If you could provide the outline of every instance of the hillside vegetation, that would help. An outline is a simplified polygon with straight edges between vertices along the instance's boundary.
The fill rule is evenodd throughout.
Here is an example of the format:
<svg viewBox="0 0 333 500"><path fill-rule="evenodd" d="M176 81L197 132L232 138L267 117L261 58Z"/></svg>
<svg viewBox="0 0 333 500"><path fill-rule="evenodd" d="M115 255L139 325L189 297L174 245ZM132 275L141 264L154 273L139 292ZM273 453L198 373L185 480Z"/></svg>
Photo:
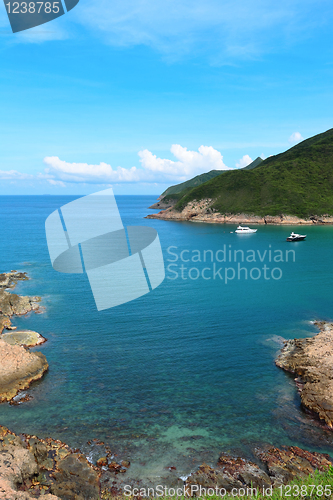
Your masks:
<svg viewBox="0 0 333 500"><path fill-rule="evenodd" d="M261 157L257 157L254 161L242 169L246 170L250 170L257 167L258 166L263 162L263 159Z"/></svg>
<svg viewBox="0 0 333 500"><path fill-rule="evenodd" d="M211 207L221 213L245 213L263 216L286 214L301 217L308 217L314 215L333 214L333 128L326 132L315 136L302 142L283 153L270 157L263 161L255 168L226 171L199 186L178 194L178 201L174 208L180 212L190 201L209 198L213 200Z"/></svg>
<svg viewBox="0 0 333 500"><path fill-rule="evenodd" d="M182 195L194 188L224 173L224 171L218 170L212 170L208 172L200 175L198 175L191 179L182 183L168 187L160 196L160 199L167 198L176 200L179 193L183 193ZM244 170L247 169L247 170L255 168L263 161L259 156L254 161L244 168Z"/></svg>
<svg viewBox="0 0 333 500"><path fill-rule="evenodd" d="M185 190L189 191L188 190L200 185L223 173L223 171L219 170L211 170L211 171L197 176L189 180L179 184L171 186L168 188L161 194L160 199L162 199L167 196L167 197L171 197L171 196L179 193Z"/></svg>

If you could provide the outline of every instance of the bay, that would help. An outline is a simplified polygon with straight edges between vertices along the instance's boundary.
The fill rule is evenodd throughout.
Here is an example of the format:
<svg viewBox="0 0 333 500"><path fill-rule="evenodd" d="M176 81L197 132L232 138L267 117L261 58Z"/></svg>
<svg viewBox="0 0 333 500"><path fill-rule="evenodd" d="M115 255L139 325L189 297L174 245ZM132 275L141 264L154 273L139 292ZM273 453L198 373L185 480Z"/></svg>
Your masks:
<svg viewBox="0 0 333 500"><path fill-rule="evenodd" d="M333 452L332 436L302 410L293 378L276 367L274 360L280 348L280 337L288 339L315 335L316 330L311 321L315 319L331 320L333 316L332 292L333 288L333 226L315 226L296 228L308 236L305 242L287 243L286 238L295 227L260 225L255 235L236 235L235 226L145 219L155 198L151 196L118 196L117 201L124 225L148 225L158 231L165 259L166 277L163 283L150 293L132 302L102 312L97 311L86 276L58 274L51 266L46 243L44 223L50 213L77 197L65 196L0 196L0 271L19 270L27 272L32 279L17 286L16 293L42 296L45 314L14 318L13 323L19 327L36 330L49 340L37 349L45 354L51 366L47 375L28 390L34 399L20 406L0 405L0 423L15 431L57 438L88 451L87 441L96 438L106 442L119 456L131 458L131 476L157 478L167 466L176 466L179 475L186 475L204 461L215 464L220 452L235 452L251 459L255 446L265 443L276 445L296 445L316 451ZM256 262L247 262L246 257L255 254ZM238 280L238 264L248 271L241 271ZM225 283L225 268L230 278ZM273 261L278 254L283 261ZM221 261L225 254L227 262Z"/></svg>

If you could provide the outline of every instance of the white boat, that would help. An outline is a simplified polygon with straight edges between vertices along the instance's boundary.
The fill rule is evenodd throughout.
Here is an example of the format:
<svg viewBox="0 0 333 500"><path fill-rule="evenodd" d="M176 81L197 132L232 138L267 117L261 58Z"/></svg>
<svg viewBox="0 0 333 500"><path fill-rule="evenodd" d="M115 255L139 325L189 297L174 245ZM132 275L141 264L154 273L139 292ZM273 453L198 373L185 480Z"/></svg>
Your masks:
<svg viewBox="0 0 333 500"><path fill-rule="evenodd" d="M257 229L252 229L248 227L244 226L238 226L235 232L239 234L248 234L257 232Z"/></svg>
<svg viewBox="0 0 333 500"><path fill-rule="evenodd" d="M288 236L286 241L301 241L305 239L306 237L306 235L302 235L292 232L290 236L289 237Z"/></svg>

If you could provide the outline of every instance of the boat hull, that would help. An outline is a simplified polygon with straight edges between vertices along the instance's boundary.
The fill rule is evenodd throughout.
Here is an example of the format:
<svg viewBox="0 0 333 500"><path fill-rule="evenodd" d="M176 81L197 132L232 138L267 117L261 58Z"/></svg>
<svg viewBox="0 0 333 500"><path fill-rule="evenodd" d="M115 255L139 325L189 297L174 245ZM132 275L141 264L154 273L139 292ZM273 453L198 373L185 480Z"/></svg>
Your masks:
<svg viewBox="0 0 333 500"><path fill-rule="evenodd" d="M286 240L286 241L290 242L297 241L301 241L305 240L306 236L301 236L293 238L288 237Z"/></svg>
<svg viewBox="0 0 333 500"><path fill-rule="evenodd" d="M235 233L240 234L247 234L256 233L257 231L257 229L253 229L244 231L236 230Z"/></svg>

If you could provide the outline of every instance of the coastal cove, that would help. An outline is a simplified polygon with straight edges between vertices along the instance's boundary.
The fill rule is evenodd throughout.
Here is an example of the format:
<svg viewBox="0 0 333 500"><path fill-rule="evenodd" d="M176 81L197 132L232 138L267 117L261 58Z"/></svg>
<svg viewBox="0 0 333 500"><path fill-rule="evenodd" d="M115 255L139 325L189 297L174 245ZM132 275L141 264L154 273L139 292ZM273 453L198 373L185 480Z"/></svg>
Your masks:
<svg viewBox="0 0 333 500"><path fill-rule="evenodd" d="M94 437L105 442L120 459L131 459L131 477L149 478L153 481L166 475L188 476L202 462L216 463L221 452L233 452L252 460L255 446L265 444L297 446L319 452L333 453L333 432L319 425L316 419L302 411L293 378L275 366L274 361L284 339L311 337L318 331L310 321L316 319L331 320L333 316L331 254L333 230L330 226L307 227L308 241L294 244L295 259L280 262L283 275L279 281L231 282L227 291L222 283L188 282L167 280L154 292L131 303L100 313L96 311L85 276L55 274L49 262L44 232L44 220L55 209L74 198L66 197L2 197L0 201L3 236L1 243L1 272L13 269L27 272L32 280L19 283L14 291L22 295L41 295L45 313L12 318L19 330L35 330L49 341L32 349L45 353L50 370L28 390L33 399L19 406L0 405L0 423L17 433L24 432L41 437L52 436L80 449L95 460L99 452L91 441ZM159 233L165 258L169 246L200 251L211 250L214 254L223 247L263 254L268 247L283 252L290 248L284 238L290 227L262 226L256 235L242 239L221 225L191 224L185 222L143 220L147 207L154 197L118 197L117 201L125 225L147 225L155 227ZM177 472L166 470L175 466Z"/></svg>

